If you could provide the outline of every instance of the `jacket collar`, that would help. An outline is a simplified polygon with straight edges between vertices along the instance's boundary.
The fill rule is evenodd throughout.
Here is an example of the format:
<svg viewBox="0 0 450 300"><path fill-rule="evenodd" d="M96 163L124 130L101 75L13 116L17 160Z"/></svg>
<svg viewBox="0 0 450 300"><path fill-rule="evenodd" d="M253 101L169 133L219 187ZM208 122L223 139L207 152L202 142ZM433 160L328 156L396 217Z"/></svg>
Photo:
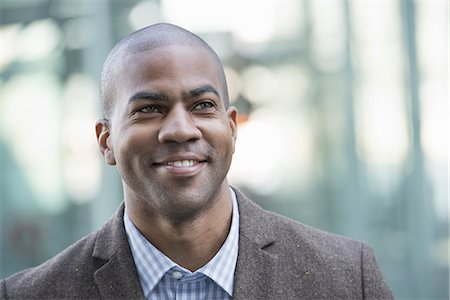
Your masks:
<svg viewBox="0 0 450 300"><path fill-rule="evenodd" d="M275 281L270 274L276 274L277 257L265 250L276 240L265 222L268 216L264 210L249 200L238 190L233 188L236 194L240 215L239 250L234 280L233 299L262 299L275 298ZM102 298L109 299L117 298L144 299L139 278L133 259L126 235L123 222L124 204L122 203L113 217L100 229L94 246L93 257L99 261L99 267L94 274L95 280Z"/></svg>
<svg viewBox="0 0 450 300"><path fill-rule="evenodd" d="M122 203L116 213L99 231L94 247L93 256L99 263L99 267L94 275L97 286L102 298L107 299L121 298L122 299L144 299L137 271L133 259L126 235L123 222L124 204Z"/></svg>
<svg viewBox="0 0 450 300"><path fill-rule="evenodd" d="M276 240L267 225L266 220L268 216L264 210L249 200L239 190L235 189L239 206L240 218L239 251L234 281L233 299L269 299L276 298L274 287L276 283L272 275L277 273L277 256L266 251Z"/></svg>

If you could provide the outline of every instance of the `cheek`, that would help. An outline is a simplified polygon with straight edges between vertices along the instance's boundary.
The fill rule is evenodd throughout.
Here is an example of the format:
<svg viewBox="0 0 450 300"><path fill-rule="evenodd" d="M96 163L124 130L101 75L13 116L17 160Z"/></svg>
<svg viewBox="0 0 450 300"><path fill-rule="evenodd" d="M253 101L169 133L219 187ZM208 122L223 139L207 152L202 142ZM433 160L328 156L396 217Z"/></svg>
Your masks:
<svg viewBox="0 0 450 300"><path fill-rule="evenodd" d="M228 127L224 126L210 126L205 130L203 135L205 139L209 142L214 149L215 149L216 153L220 153L222 156L226 156L230 155L230 156L234 153L235 149L235 140L232 135L231 131Z"/></svg>
<svg viewBox="0 0 450 300"><path fill-rule="evenodd" d="M118 163L132 160L139 157L143 154L150 152L152 145L152 139L150 131L143 128L135 127L135 128L122 131L116 138L117 140L116 156L117 156Z"/></svg>

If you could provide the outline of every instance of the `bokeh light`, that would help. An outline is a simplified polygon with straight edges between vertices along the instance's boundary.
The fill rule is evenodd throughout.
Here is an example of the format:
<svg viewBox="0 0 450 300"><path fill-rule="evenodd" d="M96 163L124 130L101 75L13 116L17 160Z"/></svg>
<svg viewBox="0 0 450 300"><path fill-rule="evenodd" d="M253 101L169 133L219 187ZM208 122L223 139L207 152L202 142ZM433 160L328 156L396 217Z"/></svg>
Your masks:
<svg viewBox="0 0 450 300"><path fill-rule="evenodd" d="M321 229L368 241L374 248L384 273L398 299L448 299L448 274L449 224L448 189L449 113L448 109L449 17L448 1L293 1L224 0L39 1L2 1L0 69L0 162L1 218L0 235L0 276L4 277L26 267L38 264L104 222L122 201L121 180L114 167L105 165L97 146L94 128L95 120L101 116L98 90L102 62L113 45L128 33L157 22L172 22L197 33L217 51L225 67L231 103L239 108L238 140L228 180L262 206ZM33 245L14 243L26 239L33 233ZM33 228L24 233L16 228Z"/></svg>

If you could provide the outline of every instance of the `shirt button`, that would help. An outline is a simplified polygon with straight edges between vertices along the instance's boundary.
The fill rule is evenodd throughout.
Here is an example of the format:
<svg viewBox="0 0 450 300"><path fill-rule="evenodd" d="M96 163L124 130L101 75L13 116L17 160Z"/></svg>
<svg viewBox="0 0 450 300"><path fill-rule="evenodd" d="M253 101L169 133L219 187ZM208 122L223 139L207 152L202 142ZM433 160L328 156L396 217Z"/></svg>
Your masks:
<svg viewBox="0 0 450 300"><path fill-rule="evenodd" d="M181 279L183 276L184 275L180 272L178 271L174 271L176 272L173 272L172 277L177 280Z"/></svg>

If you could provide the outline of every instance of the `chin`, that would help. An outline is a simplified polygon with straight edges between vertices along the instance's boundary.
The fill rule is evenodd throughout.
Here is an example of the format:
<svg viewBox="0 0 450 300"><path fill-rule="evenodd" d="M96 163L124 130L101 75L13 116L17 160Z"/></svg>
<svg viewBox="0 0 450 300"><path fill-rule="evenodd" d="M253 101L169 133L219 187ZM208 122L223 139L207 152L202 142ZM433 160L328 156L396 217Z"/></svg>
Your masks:
<svg viewBox="0 0 450 300"><path fill-rule="evenodd" d="M164 207L161 211L164 215L174 223L181 223L190 220L192 220L203 214L210 206L208 202L196 201L185 201L182 203L177 201L173 201L172 205Z"/></svg>
<svg viewBox="0 0 450 300"><path fill-rule="evenodd" d="M158 199L160 212L175 221L182 222L196 217L211 207L215 198L214 193L210 191L206 191L202 189L190 190L191 191L184 189L177 192L162 193L166 194Z"/></svg>

